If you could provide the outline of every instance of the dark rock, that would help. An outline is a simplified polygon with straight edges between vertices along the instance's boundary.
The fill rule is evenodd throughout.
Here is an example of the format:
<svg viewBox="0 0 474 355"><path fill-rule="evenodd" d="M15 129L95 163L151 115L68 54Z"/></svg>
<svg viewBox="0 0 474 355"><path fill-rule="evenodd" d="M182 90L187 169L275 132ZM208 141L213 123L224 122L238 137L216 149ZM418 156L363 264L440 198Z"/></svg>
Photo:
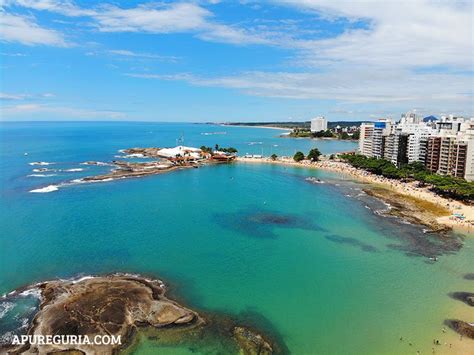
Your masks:
<svg viewBox="0 0 474 355"><path fill-rule="evenodd" d="M471 339L474 339L474 326L464 321L458 320L445 320L445 324L459 334L463 336L465 336Z"/></svg>
<svg viewBox="0 0 474 355"><path fill-rule="evenodd" d="M248 329L243 327L237 326L233 330L234 337L236 340L243 353L247 355L257 355L272 354L273 350L271 346L261 335L254 332Z"/></svg>

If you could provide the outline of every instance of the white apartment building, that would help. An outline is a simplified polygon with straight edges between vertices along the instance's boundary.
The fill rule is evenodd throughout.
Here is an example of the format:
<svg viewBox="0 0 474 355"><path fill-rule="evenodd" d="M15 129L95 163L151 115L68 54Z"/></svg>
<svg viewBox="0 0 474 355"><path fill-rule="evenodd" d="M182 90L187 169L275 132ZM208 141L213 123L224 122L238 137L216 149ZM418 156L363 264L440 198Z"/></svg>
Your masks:
<svg viewBox="0 0 474 355"><path fill-rule="evenodd" d="M391 120L387 119L380 119L374 123L373 133L372 146L372 156L378 158L383 158L384 156L385 140L387 136L391 133L392 125Z"/></svg>
<svg viewBox="0 0 474 355"><path fill-rule="evenodd" d="M397 130L408 135L408 140L407 153L408 163L419 161L424 163L426 154L426 147L429 136L433 135L437 132L432 127L422 122L416 123L401 123L397 125Z"/></svg>
<svg viewBox="0 0 474 355"><path fill-rule="evenodd" d="M359 153L366 156L372 156L372 143L373 139L374 123L362 123L360 127L359 148Z"/></svg>
<svg viewBox="0 0 474 355"><path fill-rule="evenodd" d="M363 123L360 128L359 153L366 156L386 159L399 167L406 163L421 162L431 171L441 174L462 177L469 181L474 181L474 118L467 120L461 117L449 116L444 116L438 121L429 120L425 122L414 114L403 114L400 122L394 126L388 118L369 123Z"/></svg>
<svg viewBox="0 0 474 355"><path fill-rule="evenodd" d="M311 132L318 132L327 130L327 121L324 116L321 116L311 119Z"/></svg>

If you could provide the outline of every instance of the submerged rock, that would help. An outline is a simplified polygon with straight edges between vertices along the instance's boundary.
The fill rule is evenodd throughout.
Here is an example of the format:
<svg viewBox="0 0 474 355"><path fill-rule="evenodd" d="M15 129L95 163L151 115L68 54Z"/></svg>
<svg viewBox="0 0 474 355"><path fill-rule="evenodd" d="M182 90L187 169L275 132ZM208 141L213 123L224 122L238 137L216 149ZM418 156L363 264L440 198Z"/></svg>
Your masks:
<svg viewBox="0 0 474 355"><path fill-rule="evenodd" d="M471 324L461 320L446 320L445 323L448 326L459 334L463 336L465 336L471 339L474 339L474 325Z"/></svg>
<svg viewBox="0 0 474 355"><path fill-rule="evenodd" d="M474 307L474 293L466 292L454 292L449 294L452 298L463 302L469 305Z"/></svg>
<svg viewBox="0 0 474 355"><path fill-rule="evenodd" d="M248 329L243 327L237 326L233 330L234 337L239 345L243 353L247 355L257 355L272 354L273 350L271 346L261 335L254 332Z"/></svg>

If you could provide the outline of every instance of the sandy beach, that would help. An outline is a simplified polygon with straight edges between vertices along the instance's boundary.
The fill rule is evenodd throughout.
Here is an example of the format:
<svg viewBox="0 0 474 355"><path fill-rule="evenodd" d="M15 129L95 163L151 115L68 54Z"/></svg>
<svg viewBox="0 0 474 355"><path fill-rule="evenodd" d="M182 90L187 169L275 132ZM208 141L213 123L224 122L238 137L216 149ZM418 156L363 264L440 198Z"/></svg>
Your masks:
<svg viewBox="0 0 474 355"><path fill-rule="evenodd" d="M346 175L351 178L384 188L411 199L414 204L420 204L424 201L440 207L435 215L436 223L445 226L464 231L474 232L474 207L455 200L449 199L438 195L432 192L427 188L421 188L417 186L417 182L406 183L394 179L390 179L362 170L355 168L349 164L344 162L332 160L324 160L316 162L312 162L308 160L304 160L300 162L295 162L291 157L280 157L275 160L268 158L253 158L239 157L236 161L247 163L262 163L288 165L301 167L322 169L339 173ZM465 215L465 219L463 220L453 217L453 213Z"/></svg>

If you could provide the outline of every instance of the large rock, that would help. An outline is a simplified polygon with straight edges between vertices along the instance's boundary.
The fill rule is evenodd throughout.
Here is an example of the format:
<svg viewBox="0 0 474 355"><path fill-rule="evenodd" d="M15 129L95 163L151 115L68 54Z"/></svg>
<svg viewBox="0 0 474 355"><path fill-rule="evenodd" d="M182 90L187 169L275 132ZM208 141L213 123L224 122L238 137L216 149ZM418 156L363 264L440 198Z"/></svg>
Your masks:
<svg viewBox="0 0 474 355"><path fill-rule="evenodd" d="M41 289L42 299L40 309L36 315L28 335L67 335L88 336L91 340L97 335L121 336L121 344L103 345L90 345L86 344L74 345L34 345L28 344L14 350L29 353L46 353L62 351L81 351L87 353L111 354L120 347L124 347L138 326L167 327L192 327L203 322L198 314L166 298L163 284L157 280L149 280L139 277L123 275L113 275L109 276L87 278L77 281L49 281L36 286Z"/></svg>

